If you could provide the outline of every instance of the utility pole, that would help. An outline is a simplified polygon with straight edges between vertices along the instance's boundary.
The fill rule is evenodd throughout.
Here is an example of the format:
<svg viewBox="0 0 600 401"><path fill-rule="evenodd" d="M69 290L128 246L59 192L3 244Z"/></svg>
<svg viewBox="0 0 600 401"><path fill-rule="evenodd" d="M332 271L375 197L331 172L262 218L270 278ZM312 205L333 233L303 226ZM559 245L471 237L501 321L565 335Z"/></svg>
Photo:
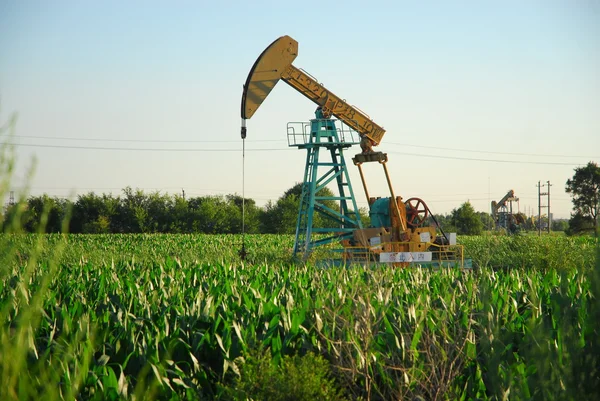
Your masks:
<svg viewBox="0 0 600 401"><path fill-rule="evenodd" d="M538 181L538 186L537 184L538 190L538 235L540 235L541 237L542 225L541 212L542 208L548 208L548 225L547 230L549 234L550 230L550 182L547 180L547 184L541 185L541 181ZM546 196L548 197L547 201L547 205L543 206L541 203L541 196ZM548 186L548 192L541 192L541 188Z"/></svg>
<svg viewBox="0 0 600 401"><path fill-rule="evenodd" d="M550 189L551 185L549 179L547 182L547 200L548 220L548 233L550 233L551 229L551 220L550 201Z"/></svg>
<svg viewBox="0 0 600 401"><path fill-rule="evenodd" d="M540 187L541 181L538 181L538 186L537 184L538 190L538 233L539 237L541 234L541 194Z"/></svg>
<svg viewBox="0 0 600 401"><path fill-rule="evenodd" d="M182 197L185 202L185 192L183 188L182 189Z"/></svg>

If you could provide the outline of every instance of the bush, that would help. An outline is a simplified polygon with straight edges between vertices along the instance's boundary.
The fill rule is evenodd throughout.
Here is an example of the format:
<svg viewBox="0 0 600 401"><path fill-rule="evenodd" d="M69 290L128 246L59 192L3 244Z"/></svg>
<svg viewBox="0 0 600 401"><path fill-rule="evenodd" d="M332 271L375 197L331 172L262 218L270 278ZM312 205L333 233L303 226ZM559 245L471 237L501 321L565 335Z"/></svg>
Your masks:
<svg viewBox="0 0 600 401"><path fill-rule="evenodd" d="M277 401L326 400L341 400L345 399L342 391L338 389L335 382L331 377L329 362L322 357L311 353L301 356L285 356L281 361L280 366L274 363L269 350L252 353L247 359L240 372L240 376L235 384L236 389L232 393L232 398L238 400L244 400L248 399Z"/></svg>

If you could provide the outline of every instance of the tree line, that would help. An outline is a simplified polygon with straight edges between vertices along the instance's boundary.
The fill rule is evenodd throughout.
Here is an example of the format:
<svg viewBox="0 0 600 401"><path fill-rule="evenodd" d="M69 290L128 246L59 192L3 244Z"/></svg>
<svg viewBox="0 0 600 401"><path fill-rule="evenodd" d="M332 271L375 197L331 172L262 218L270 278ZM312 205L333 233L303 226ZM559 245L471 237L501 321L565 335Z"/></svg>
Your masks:
<svg viewBox="0 0 600 401"><path fill-rule="evenodd" d="M301 188L301 184L297 184L287 190L276 202L269 201L264 207L259 207L253 199L246 198L244 204L241 196L234 194L185 198L181 195L162 194L158 192L147 193L139 189L125 188L120 195L90 193L79 195L75 201L45 195L31 196L24 202L7 207L4 213L2 225L3 232L17 231L58 233L62 232L77 233L185 233L233 234L242 232L242 217L244 213L244 231L250 233L291 234L295 232ZM456 232L463 235L478 235L493 228L494 222L489 213L475 211L468 201L447 215L438 214L431 216L427 224L438 224L445 232ZM360 215L364 228L369 226L368 210L360 209ZM318 214L313 226L323 227L331 223ZM321 195L333 195L326 188ZM334 201L328 201L332 209L337 207Z"/></svg>
<svg viewBox="0 0 600 401"><path fill-rule="evenodd" d="M164 194L159 192L147 193L139 189L125 188L120 195L90 193L79 195L75 201L46 195L31 196L25 201L7 207L2 217L2 232L12 232L16 231L58 233L62 232L77 233L187 233L232 234L242 232L242 215L244 215L244 230L248 233L290 234L295 232L299 201L301 194L301 184L296 184L285 192L277 201L270 201L263 207L257 206L255 200L246 198L244 203L242 197L236 194L193 197L185 198L181 195ZM314 223L315 227L323 227L329 224L323 217L319 216ZM361 217L367 223L367 212L363 209ZM318 195L332 195L328 188ZM332 203L329 207L336 208L335 202L327 201Z"/></svg>
<svg viewBox="0 0 600 401"><path fill-rule="evenodd" d="M263 207L259 207L253 199L244 199L236 194L185 198L181 195L162 194L158 192L146 193L140 189L125 188L120 195L90 193L78 196L76 201L43 195L30 197L25 201L7 207L2 216L2 232L23 231L27 232L114 233L188 233L233 234L242 232L242 215L244 215L244 228L247 233L291 234L295 232L299 202L303 185L298 182L274 202L270 201ZM552 231L564 231L569 234L592 233L597 229L600 206L600 167L591 161L584 167L577 167L572 179L567 180L565 190L573 196L573 212L569 221L559 220L552 222ZM475 211L468 201L446 215L433 215L428 223L439 225L445 232L456 232L462 235L477 235L494 228L495 222L489 213ZM522 215L520 230L533 231L545 221L537 222ZM313 220L314 227L335 226L320 215ZM369 227L368 209L362 208L359 213L364 226ZM318 196L334 196L326 187ZM334 201L327 201L329 208L334 209L338 207Z"/></svg>

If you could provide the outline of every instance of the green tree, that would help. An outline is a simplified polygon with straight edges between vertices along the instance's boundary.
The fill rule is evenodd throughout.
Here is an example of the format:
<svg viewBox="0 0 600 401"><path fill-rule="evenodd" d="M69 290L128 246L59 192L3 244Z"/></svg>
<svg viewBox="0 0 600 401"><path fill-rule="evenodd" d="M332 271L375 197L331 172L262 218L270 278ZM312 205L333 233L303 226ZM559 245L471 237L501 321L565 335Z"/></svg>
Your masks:
<svg viewBox="0 0 600 401"><path fill-rule="evenodd" d="M93 192L83 195L79 195L73 207L73 215L70 224L71 233L111 233L111 226L118 223L114 217L116 214L119 198L114 198L109 194L97 195Z"/></svg>
<svg viewBox="0 0 600 401"><path fill-rule="evenodd" d="M245 225L244 229L246 233L260 233L260 219L262 211L256 204L256 202L252 199L246 198L245 200L240 196L231 194L226 196L227 202L232 206L238 209L241 217L244 212L244 219Z"/></svg>
<svg viewBox="0 0 600 401"><path fill-rule="evenodd" d="M584 233L589 233L594 231L594 222L590 216L586 216L579 212L575 212L569 220L568 224L568 228L565 232L569 235L574 235Z"/></svg>
<svg viewBox="0 0 600 401"><path fill-rule="evenodd" d="M191 227L190 210L188 201L182 196L176 195L172 203L171 210L171 217L169 229L168 231L172 233L188 233L192 232Z"/></svg>
<svg viewBox="0 0 600 401"><path fill-rule="evenodd" d="M551 226L552 231L556 231L558 232L563 231L567 231L569 227L569 225L568 220L562 219L554 219L556 220L552 220L552 228Z"/></svg>
<svg viewBox="0 0 600 401"><path fill-rule="evenodd" d="M291 234L295 232L295 229L297 220L299 201L295 194L287 197L282 196L274 203L270 201L267 204L261 218L261 232L265 233L282 234Z"/></svg>
<svg viewBox="0 0 600 401"><path fill-rule="evenodd" d="M452 222L452 215L448 214L449 215L438 214L434 214L428 217L428 221L425 225L434 225L438 224L441 229L445 232L456 232L456 228Z"/></svg>
<svg viewBox="0 0 600 401"><path fill-rule="evenodd" d="M451 223L456 229L458 234L465 235L481 235L483 228L483 224L480 218L472 206L469 202L466 202L457 209L454 209L451 213Z"/></svg>
<svg viewBox="0 0 600 401"><path fill-rule="evenodd" d="M491 230L494 229L495 224L494 220L491 215L491 214L484 212L476 212L480 219L482 223L483 228L487 230Z"/></svg>
<svg viewBox="0 0 600 401"><path fill-rule="evenodd" d="M123 195L120 199L116 216L115 232L126 233L138 233L143 232L146 227L147 222L146 221L147 215L144 211L145 201L145 196L142 190L137 189L134 191L131 187L127 187L122 190Z"/></svg>
<svg viewBox="0 0 600 401"><path fill-rule="evenodd" d="M134 190L130 187L126 187L123 191L123 196L119 202L118 213L118 227L115 231L129 233L168 232L171 225L171 211L173 207L173 197L167 194L161 194L157 191L147 194L139 189Z"/></svg>
<svg viewBox="0 0 600 401"><path fill-rule="evenodd" d="M232 202L228 202L226 198L222 196L208 196L199 198L198 207L195 213L195 218L197 219L194 223L195 230L205 233L213 234L224 233L222 234L241 233L241 210Z"/></svg>
<svg viewBox="0 0 600 401"><path fill-rule="evenodd" d="M71 232L76 233L88 233L89 226L92 222L97 221L101 213L103 206L102 198L93 192L78 196L73 209L73 216L71 220Z"/></svg>
<svg viewBox="0 0 600 401"><path fill-rule="evenodd" d="M570 227L573 232L585 231L588 227L583 222L592 221L592 230L598 228L598 215L600 208L600 168L597 163L590 162L584 167L576 167L574 176L566 181L566 192L570 193L573 198L573 209L574 213L573 217L570 221Z"/></svg>
<svg viewBox="0 0 600 401"><path fill-rule="evenodd" d="M166 194L162 194L156 191L146 195L145 195L143 204L146 214L145 220L146 220L145 232L157 232L164 233L168 232L171 225L171 221L173 217L172 213L174 202L173 196Z"/></svg>
<svg viewBox="0 0 600 401"><path fill-rule="evenodd" d="M22 217L23 226L27 232L38 232L57 233L62 232L63 222L67 216L69 210L73 205L67 200L49 196L45 194L40 196L33 196L27 199L27 203L26 210ZM45 225L42 217L46 217Z"/></svg>

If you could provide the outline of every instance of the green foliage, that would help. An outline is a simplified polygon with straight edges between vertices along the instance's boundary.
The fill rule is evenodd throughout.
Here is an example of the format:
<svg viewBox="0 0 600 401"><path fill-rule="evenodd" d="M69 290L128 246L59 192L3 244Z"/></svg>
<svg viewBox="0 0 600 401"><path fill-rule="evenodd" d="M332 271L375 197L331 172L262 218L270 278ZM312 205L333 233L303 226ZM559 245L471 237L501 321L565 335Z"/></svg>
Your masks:
<svg viewBox="0 0 600 401"><path fill-rule="evenodd" d="M227 195L226 198L227 202L231 205L234 205L239 211L239 215L241 218L242 211L245 215L245 223L244 232L252 234L260 233L260 218L263 212L256 204L256 202L252 199L245 199L240 196L236 195Z"/></svg>
<svg viewBox="0 0 600 401"><path fill-rule="evenodd" d="M325 359L310 352L303 356L297 355L283 357L279 365L274 362L269 350L260 352L253 352L246 359L240 370L240 375L234 384L235 390L230 392L235 394L232 398L241 400L252 399L259 400L286 401L339 400L345 399L333 380L329 364Z"/></svg>
<svg viewBox="0 0 600 401"><path fill-rule="evenodd" d="M294 265L288 256L294 237L279 235L248 235L249 262L240 263L236 250L240 235L162 235L141 233L132 235L98 234L0 234L0 400L142 400L267 399L353 399L564 400L593 399L600 384L600 268L598 242L590 237L538 236L459 238L479 269L472 271L377 267L322 268L311 265ZM50 208L44 208L37 229L44 232ZM138 220L150 225L149 216L137 215ZM201 201L189 209L201 211Z"/></svg>
<svg viewBox="0 0 600 401"><path fill-rule="evenodd" d="M600 211L600 166L596 163L590 162L584 167L579 167L575 169L575 173L572 179L567 179L565 191L571 194L573 198L573 205L574 217L571 221L570 227L573 232L578 232L587 228L587 226L581 223L587 219L591 219L592 225L592 229L597 229L598 225L598 215Z"/></svg>
<svg viewBox="0 0 600 401"><path fill-rule="evenodd" d="M198 232L214 234L240 233L242 229L242 198L236 195L199 197L187 200L177 195L173 196L154 192L148 194L138 189L134 190L128 187L123 190L123 195L115 197L109 194L97 195L93 193L78 196L75 203L62 199L47 196L29 197L27 201L7 208L4 214L3 232L13 232L13 226L28 232L38 232L43 225L45 232L55 233L62 232L64 219L72 212L72 217L68 221L66 232L99 234L104 233L189 233ZM263 212L252 199L246 199L244 207L246 224L245 233L258 233L260 228L260 219ZM42 216L48 220L42 224ZM13 224L18 219L18 224Z"/></svg>
<svg viewBox="0 0 600 401"><path fill-rule="evenodd" d="M223 233L237 233L241 232L241 210L232 202L228 202L224 197L218 196L209 196L201 198L197 211L198 220L196 222L200 232L212 234Z"/></svg>
<svg viewBox="0 0 600 401"><path fill-rule="evenodd" d="M462 204L461 208L453 210L451 214L444 215L442 214L436 214L428 218L427 224L432 225L438 224L444 232L456 232L460 234L466 234L461 232L456 225L457 221L462 224L467 224L467 227L471 227L471 225L480 226L475 221L469 209L468 213L471 218L467 221L464 219L462 214L466 204ZM495 224L490 214L485 212L475 212L473 208L473 213L478 217L481 223L481 230L493 230ZM455 218L455 214L458 219ZM479 232L480 235L482 231Z"/></svg>
<svg viewBox="0 0 600 401"><path fill-rule="evenodd" d="M520 236L505 236L487 235L485 236L465 236L460 238L460 243L464 245L467 256L471 258L477 266L497 270L507 270L524 269L569 271L576 267L585 271L594 269L596 242L592 237L586 236L577 237L524 235Z"/></svg>
<svg viewBox="0 0 600 401"><path fill-rule="evenodd" d="M595 240L589 237L544 236L459 238L479 267L478 271L372 268L324 269L309 265L294 265L285 259L294 237L251 235L249 251L255 263L241 264L236 254L239 235L7 235L0 236L3 251L0 275L0 318L5 322L0 334L0 399L133 399L208 399L229 398L239 389L260 400L262 392L252 390L252 376L267 391L290 389L287 394L307 394L318 388L344 388L350 399L501 399L510 390L509 399L585 399L597 384L599 312ZM271 351L270 355L252 353L262 347Z"/></svg>
<svg viewBox="0 0 600 401"><path fill-rule="evenodd" d="M79 195L73 207L73 216L70 225L70 231L77 233L106 233L111 232L111 220L115 221L115 216L117 211L118 199L115 199L108 195L99 196L92 192L84 195Z"/></svg>
<svg viewBox="0 0 600 401"><path fill-rule="evenodd" d="M554 232L566 232L569 228L569 223L567 220L561 219L553 219L552 221L551 230Z"/></svg>
<svg viewBox="0 0 600 401"><path fill-rule="evenodd" d="M3 231L7 232L18 231L22 229L31 232L44 232L57 233L62 231L62 224L66 217L69 216L72 205L69 201L55 197L50 197L46 195L30 197L26 203L16 204L8 208L5 212ZM14 225L14 219L18 219L18 224Z"/></svg>
<svg viewBox="0 0 600 401"><path fill-rule="evenodd" d="M586 216L579 212L577 212L570 217L568 224L568 228L565 232L569 235L585 234L589 234L594 232L594 222L591 216Z"/></svg>
<svg viewBox="0 0 600 401"><path fill-rule="evenodd" d="M265 212L262 216L261 221L262 227L261 232L277 234L291 234L295 232L296 224L298 216L299 200L294 194L287 196L283 196L274 203L270 201L265 208Z"/></svg>
<svg viewBox="0 0 600 401"><path fill-rule="evenodd" d="M483 230L483 224L480 218L472 206L469 202L465 202L460 208L454 209L451 213L451 223L456 229L458 234L463 235L480 235Z"/></svg>
<svg viewBox="0 0 600 401"><path fill-rule="evenodd" d="M494 219L492 218L491 214L484 212L476 212L476 213L480 220L482 224L483 229L488 230L493 230L495 225Z"/></svg>

